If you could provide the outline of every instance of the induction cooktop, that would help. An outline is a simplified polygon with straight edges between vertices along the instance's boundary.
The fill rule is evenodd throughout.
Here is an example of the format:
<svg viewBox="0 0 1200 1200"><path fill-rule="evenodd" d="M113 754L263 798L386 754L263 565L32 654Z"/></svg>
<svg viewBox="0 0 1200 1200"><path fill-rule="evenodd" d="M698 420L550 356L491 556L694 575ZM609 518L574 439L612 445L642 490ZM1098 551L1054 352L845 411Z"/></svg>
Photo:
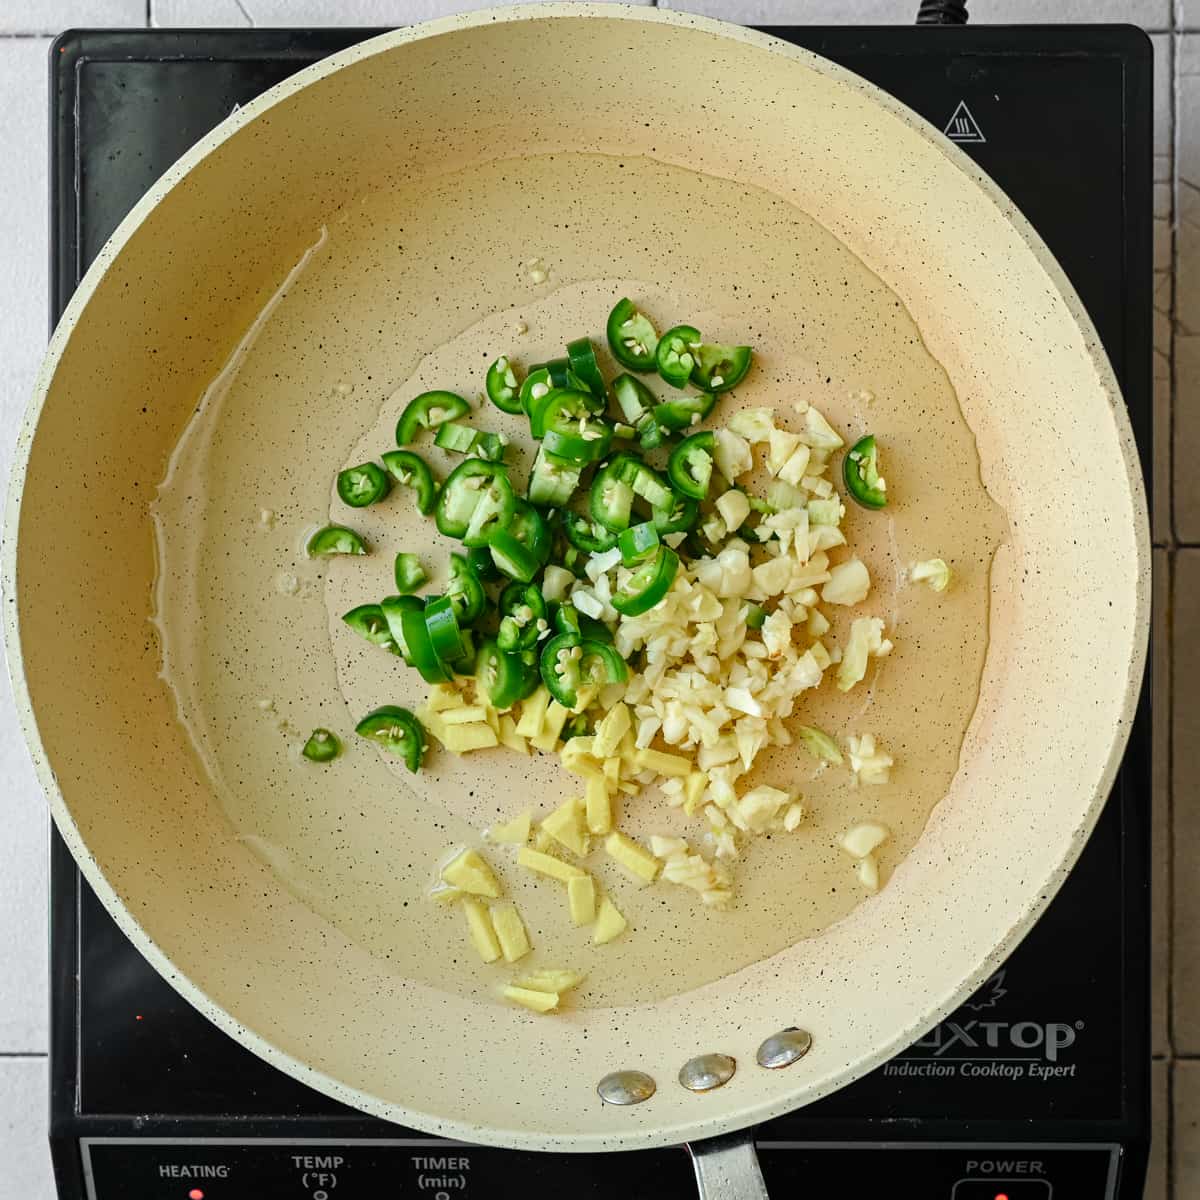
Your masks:
<svg viewBox="0 0 1200 1200"><path fill-rule="evenodd" d="M1148 942L1149 702L1145 692L1122 768L1097 828L1061 893L1004 966L948 1020L876 1072L816 1104L760 1127L757 1142L772 1196L890 1196L976 1200L1097 1200L1141 1196L1148 1148ZM689 1161L682 1148L599 1155L545 1155L446 1143L348 1110L275 1070L211 1025L161 979L118 930L81 877L58 835L52 833L51 1140L58 1191L65 1200L349 1200L420 1195L439 1200L462 1196L687 1197L695 1194ZM1004 188L1041 234L1084 299L1122 384L1146 472L1151 458L1151 50L1146 35L1130 27L774 28L768 31L844 64L897 96L961 145ZM236 107L310 63L380 30L295 30L71 32L52 49L52 317L56 320L92 259L129 208L174 160Z"/></svg>

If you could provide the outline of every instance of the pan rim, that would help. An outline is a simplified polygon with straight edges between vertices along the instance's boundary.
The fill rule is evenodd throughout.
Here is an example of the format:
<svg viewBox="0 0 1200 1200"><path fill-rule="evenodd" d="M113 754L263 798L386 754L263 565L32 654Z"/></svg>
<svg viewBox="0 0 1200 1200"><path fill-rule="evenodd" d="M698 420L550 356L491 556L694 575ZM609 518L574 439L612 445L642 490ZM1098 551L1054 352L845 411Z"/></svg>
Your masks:
<svg viewBox="0 0 1200 1200"><path fill-rule="evenodd" d="M298 91L352 63L388 52L400 45L482 25L559 18L625 20L690 27L792 59L873 100L940 151L996 206L1028 247L1084 336L1084 348L1108 401L1118 437L1134 519L1136 569L1132 642L1119 722L1095 794L1061 857L1038 887L1035 900L975 968L913 1024L828 1079L820 1094L835 1092L880 1065L942 1020L980 985L1041 916L1076 861L1103 808L1122 759L1142 687L1150 626L1151 547L1146 493L1129 417L1115 376L1092 323L1075 290L1035 230L1001 190L962 150L888 93L837 64L766 33L683 11L593 1L581 3L550 2L480 10L426 22L374 37L317 62L280 83L225 120L174 163L127 214L86 273L54 331L21 422L8 486L0 561L0 586L5 596L4 634L15 709L40 783L49 800L52 817L85 878L118 925L152 966L194 1007L226 1033L293 1078L376 1117L455 1140L524 1149L579 1152L660 1147L748 1127L795 1109L804 1086L783 1087L777 1097L716 1116L618 1133L561 1134L552 1130L508 1130L431 1116L354 1089L298 1059L242 1025L181 972L141 926L99 869L69 812L41 740L24 670L17 607L17 544L22 494L34 433L70 335L104 275L144 220L196 165L244 127Z"/></svg>

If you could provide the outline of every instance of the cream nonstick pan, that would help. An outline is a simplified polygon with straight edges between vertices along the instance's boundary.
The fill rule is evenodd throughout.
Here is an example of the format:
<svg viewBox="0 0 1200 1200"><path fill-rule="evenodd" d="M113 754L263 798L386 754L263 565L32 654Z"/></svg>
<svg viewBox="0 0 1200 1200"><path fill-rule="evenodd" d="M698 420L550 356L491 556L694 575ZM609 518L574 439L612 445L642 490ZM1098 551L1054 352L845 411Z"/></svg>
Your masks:
<svg viewBox="0 0 1200 1200"><path fill-rule="evenodd" d="M1121 755L1143 669L1150 589L1146 504L1126 412L1096 335L1061 270L1012 204L955 148L896 101L839 67L759 33L658 9L550 4L477 13L388 34L313 66L234 115L168 172L120 227L83 282L56 332L17 446L4 545L5 622L17 704L56 821L90 883L131 940L192 1004L267 1061L329 1095L389 1120L463 1140L549 1151L628 1149L724 1136L838 1089L903 1048L964 998L1027 931L1071 867L1096 818ZM432 915L390 906L391 884L362 866L372 845L388 850L390 878L424 879L447 848L446 825L429 817L444 798L451 823L475 820L462 777L436 774L413 791L361 747L337 764L337 796L319 804L259 761L203 751L239 745L255 721L348 725L358 686L331 644L323 588L297 559L294 536L329 513L329 483L400 386L482 322L582 320L592 299L630 281L706 306L729 326L733 283L744 277L748 312L766 293L763 364L790 362L787 329L771 328L771 311L810 313L791 328L797 362L826 325L831 380L859 353L887 358L871 316L884 290L916 332L900 340L938 365L978 455L978 480L1004 523L972 635L987 657L960 690L977 703L939 743L919 668L891 693L917 744L951 756L944 794L877 896L757 961L725 960L720 937L695 946L703 982L674 987L614 956L610 999L545 1019L495 1003L453 974L447 943L411 953ZM860 305L834 299L782 235L748 267L737 254L736 189L747 195L745 244L764 210L807 223L879 289ZM476 756L462 761L494 811L515 811L554 780ZM698 1095L676 1081L689 1059L718 1051L738 1063L729 1083ZM658 1086L647 1101L620 1107L601 1102L598 1081L617 1070L644 1071ZM809 1052L782 1070L758 1065L763 1041L792 1027L812 1035ZM173 533L190 513L222 533L197 549L189 576ZM747 1168L714 1186L721 1196L752 1185L748 1163L723 1139L706 1169ZM299 831L331 821L321 864L298 860ZM774 890L763 919L781 922L806 882L790 878ZM173 614L197 635L163 656ZM945 523L950 499L930 493L924 516ZM926 441L935 460L945 433L934 422Z"/></svg>

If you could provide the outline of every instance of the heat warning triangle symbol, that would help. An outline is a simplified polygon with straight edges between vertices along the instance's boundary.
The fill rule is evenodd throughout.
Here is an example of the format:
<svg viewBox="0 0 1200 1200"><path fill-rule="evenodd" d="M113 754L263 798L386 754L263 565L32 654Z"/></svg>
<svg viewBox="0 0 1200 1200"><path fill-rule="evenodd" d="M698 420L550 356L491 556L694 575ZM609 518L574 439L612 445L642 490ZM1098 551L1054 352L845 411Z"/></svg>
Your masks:
<svg viewBox="0 0 1200 1200"><path fill-rule="evenodd" d="M986 139L973 115L965 102L960 100L944 130L945 135L953 141L961 143L984 143Z"/></svg>

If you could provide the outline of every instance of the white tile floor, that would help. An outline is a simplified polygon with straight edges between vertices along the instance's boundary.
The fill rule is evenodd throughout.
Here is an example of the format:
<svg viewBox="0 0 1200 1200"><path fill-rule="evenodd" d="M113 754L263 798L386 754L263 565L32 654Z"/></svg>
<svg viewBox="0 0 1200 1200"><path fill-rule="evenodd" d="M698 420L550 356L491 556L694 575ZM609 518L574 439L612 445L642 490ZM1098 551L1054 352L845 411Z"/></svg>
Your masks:
<svg viewBox="0 0 1200 1200"><path fill-rule="evenodd" d="M1155 93L1157 434L1156 480L1160 647L1156 702L1163 720L1156 732L1155 809L1161 820L1156 843L1156 956L1154 1101L1157 1139L1147 1197L1200 1198L1200 1061L1173 1061L1172 1051L1200 1055L1200 1009L1181 1002L1200 972L1200 904L1191 885L1200 826L1178 792L1172 798L1169 756L1172 734L1166 711L1172 688L1168 618L1179 628L1196 624L1192 599L1200 589L1200 551L1175 549L1177 543L1200 542L1200 485L1192 468L1200 442L1200 405L1174 404L1200 383L1200 0L970 0L975 21L1123 21L1152 30L1159 76ZM46 188L45 87L48 36L71 26L401 24L475 5L479 0L0 0L0 304L0 478L6 476L15 430L45 339ZM50 1200L53 1194L45 1145L45 807L15 725L5 681L0 694L0 960L0 1200ZM911 22L917 0L661 0L732 20L788 23ZM1200 704L1177 703L1173 738L1177 747L1200 744ZM1180 689L1196 687L1186 648L1200 639L1179 638L1175 673ZM1179 868L1172 881L1167 861L1172 845Z"/></svg>

